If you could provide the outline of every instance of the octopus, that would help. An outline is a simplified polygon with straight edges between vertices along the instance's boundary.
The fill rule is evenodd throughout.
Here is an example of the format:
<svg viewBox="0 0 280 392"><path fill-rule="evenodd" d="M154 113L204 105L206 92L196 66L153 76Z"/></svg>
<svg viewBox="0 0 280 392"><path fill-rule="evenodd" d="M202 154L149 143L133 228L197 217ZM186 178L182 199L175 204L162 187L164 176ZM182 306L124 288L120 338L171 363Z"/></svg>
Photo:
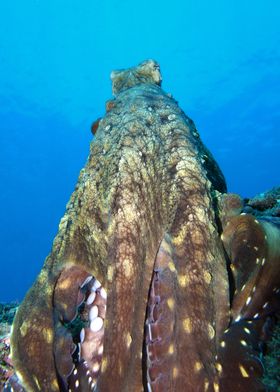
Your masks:
<svg viewBox="0 0 280 392"><path fill-rule="evenodd" d="M193 122L180 108L175 100L161 89L162 79L158 63L148 59L132 69L111 72L114 98L106 103L106 114L92 125L93 139L88 160L81 172L75 189L68 203L52 248L37 279L20 306L14 321L11 339L11 358L17 375L6 385L5 390L23 391L116 392L158 392L177 391L202 392L261 391L265 390L260 378L263 372L260 356L260 342L265 342L269 335L274 315L279 309L280 257L280 226L278 217L256 217L243 211L243 201L238 195L228 194L224 177L217 163L202 142Z"/></svg>

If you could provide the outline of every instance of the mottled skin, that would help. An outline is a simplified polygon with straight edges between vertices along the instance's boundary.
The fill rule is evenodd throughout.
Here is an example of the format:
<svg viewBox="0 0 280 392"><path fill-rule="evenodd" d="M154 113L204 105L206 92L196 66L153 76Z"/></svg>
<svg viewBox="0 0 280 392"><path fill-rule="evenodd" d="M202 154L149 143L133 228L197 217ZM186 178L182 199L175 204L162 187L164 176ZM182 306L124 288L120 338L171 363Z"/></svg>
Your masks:
<svg viewBox="0 0 280 392"><path fill-rule="evenodd" d="M72 371L71 353L73 349L70 335L63 326L63 322L72 319L82 299L80 287L89 274L100 281L108 294L102 365L96 388L99 392L136 392L150 389L154 391L219 391L219 378L221 371L217 358L224 354L219 353L221 338L230 321L229 282L225 254L219 232L221 226L218 214L216 194L225 192L226 188L223 176L211 155L203 145L193 123L183 112L174 100L160 88L161 78L158 65L150 60L126 71L112 73L113 87L116 98L107 103L107 114L92 126L95 134L87 164L80 174L76 188L68 204L52 249L37 280L26 296L16 316L12 338L12 357L18 376L27 391L62 391L60 379ZM232 391L249 390L241 387L237 389L233 387ZM221 391L230 391L227 384ZM81 385L79 390L86 391Z"/></svg>
<svg viewBox="0 0 280 392"><path fill-rule="evenodd" d="M225 331L221 339L217 362L222 370L219 381L221 391L231 390L232 386L239 391L263 391L267 390L261 381L264 369L261 358L266 354L266 342L271 336L275 322L279 322L280 300L280 219L264 212L258 217L258 211L250 209L250 214L241 212L244 204L238 195L225 194L219 196L220 215L223 228L222 237L225 249L230 260L231 312L232 320L229 326Z"/></svg>
<svg viewBox="0 0 280 392"><path fill-rule="evenodd" d="M168 237L172 253L169 268L174 274L174 309L176 321L172 338L174 344L173 363L169 377L170 388L177 391L184 386L201 388L207 378L212 383L216 374L213 365L216 352L216 341L227 322L228 292L227 276L222 245L218 234L213 197L213 189L225 190L223 178L213 159L204 147L192 122L185 115L174 100L159 87L158 66L152 62L147 63L152 71L150 80L148 68L145 84L136 80L129 89L113 87L117 95L112 108L100 122L87 164L81 172L77 186L69 202L51 252L36 282L27 295L16 317L12 340L14 364L25 387L33 391L59 391L53 355L54 347L54 331L59 325L53 307L53 297L55 284L62 270L72 265L78 265L101 281L108 293L102 373L98 383L98 391L143 391L143 386L141 361L146 308L156 254L164 236ZM204 364L204 378L185 368L189 362ZM139 68L147 67L146 63Z"/></svg>

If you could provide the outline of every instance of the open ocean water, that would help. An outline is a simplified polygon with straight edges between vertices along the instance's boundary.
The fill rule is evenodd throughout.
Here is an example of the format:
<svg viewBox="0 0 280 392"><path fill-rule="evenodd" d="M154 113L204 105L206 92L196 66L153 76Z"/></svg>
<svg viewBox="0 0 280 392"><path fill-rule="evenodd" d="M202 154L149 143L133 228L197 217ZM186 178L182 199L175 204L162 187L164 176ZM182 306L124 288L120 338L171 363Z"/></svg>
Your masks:
<svg viewBox="0 0 280 392"><path fill-rule="evenodd" d="M39 272L50 249L66 204L74 187L80 170L86 161L92 136L90 128L93 121L104 114L106 100L111 97L110 72L114 69L129 67L151 57L160 63L163 77L163 89L173 95L187 115L193 119L203 140L218 162L226 178L229 191L246 196L252 196L280 184L279 164L280 132L279 126L280 68L280 6L277 0L257 1L153 1L143 0L139 2L107 0L61 1L20 0L0 1L0 217L0 242L1 260L0 301L21 300Z"/></svg>

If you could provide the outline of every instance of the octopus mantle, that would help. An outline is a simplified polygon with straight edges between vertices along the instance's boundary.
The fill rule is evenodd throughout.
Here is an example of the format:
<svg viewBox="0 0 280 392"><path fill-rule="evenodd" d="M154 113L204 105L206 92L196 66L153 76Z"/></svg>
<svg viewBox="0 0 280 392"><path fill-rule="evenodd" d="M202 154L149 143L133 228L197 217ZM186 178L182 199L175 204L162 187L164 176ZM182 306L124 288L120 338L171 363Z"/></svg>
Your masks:
<svg viewBox="0 0 280 392"><path fill-rule="evenodd" d="M68 204L52 249L36 281L27 294L17 313L12 334L12 358L18 380L10 382L14 390L39 391L97 391L101 392L176 391L251 391L264 390L258 377L263 373L256 345L261 336L273 298L278 294L279 273L275 273L275 263L279 267L279 249L274 244L279 238L278 222L260 221L249 215L240 215L243 205L237 196L225 194L226 187L222 173L211 155L202 143L193 122L186 116L172 97L161 89L161 77L158 64L149 60L136 67L112 73L113 91L117 98L107 102L107 114L93 125L92 130L96 133L85 168L81 171L76 188Z"/></svg>

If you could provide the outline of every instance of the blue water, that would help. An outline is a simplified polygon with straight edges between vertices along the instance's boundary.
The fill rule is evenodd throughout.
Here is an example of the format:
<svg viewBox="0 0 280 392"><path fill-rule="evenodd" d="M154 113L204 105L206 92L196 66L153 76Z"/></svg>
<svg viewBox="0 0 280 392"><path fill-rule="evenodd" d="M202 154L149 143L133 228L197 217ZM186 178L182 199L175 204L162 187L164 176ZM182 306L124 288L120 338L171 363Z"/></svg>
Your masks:
<svg viewBox="0 0 280 392"><path fill-rule="evenodd" d="M0 232L1 270L0 301L21 299L39 271L50 248L67 201L74 188L79 171L86 161L92 136L89 129L92 121L104 114L104 102L111 97L110 70L132 66L147 58L154 58L160 63L163 76L163 88L174 95L180 105L195 122L202 138L219 163L226 177L229 190L248 197L280 184L279 165L280 134L279 123L279 98L280 94L279 69L280 46L279 1L207 1L164 1L90 0L76 1L48 0L0 1L0 174L1 178L0 207Z"/></svg>

